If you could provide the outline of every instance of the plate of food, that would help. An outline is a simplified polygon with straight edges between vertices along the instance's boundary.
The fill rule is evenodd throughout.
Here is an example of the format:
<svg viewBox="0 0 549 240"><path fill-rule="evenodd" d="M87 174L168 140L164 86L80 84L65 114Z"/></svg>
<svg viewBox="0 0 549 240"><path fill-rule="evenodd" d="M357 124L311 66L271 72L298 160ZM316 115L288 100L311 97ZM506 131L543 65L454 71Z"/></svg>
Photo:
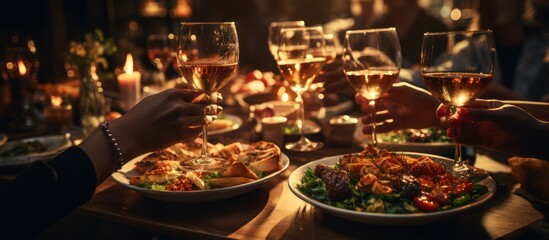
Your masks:
<svg viewBox="0 0 549 240"><path fill-rule="evenodd" d="M232 161L228 168L219 173L191 172L185 172L179 165L180 161L199 156L201 147L201 140L197 138L195 142L181 143L162 150L140 156L128 162L117 172L113 173L111 177L114 181L122 186L135 191L147 197L167 201L192 203L214 201L229 198L255 190L281 173L289 166L289 158L273 143L262 141L249 144L234 143L227 145L208 145L209 150L212 155Z"/></svg>
<svg viewBox="0 0 549 240"><path fill-rule="evenodd" d="M229 114L220 114L212 123L208 125L208 135L215 135L224 133L236 130L237 129L242 125L242 119L237 116Z"/></svg>
<svg viewBox="0 0 549 240"><path fill-rule="evenodd" d="M455 146L451 138L447 136L444 130L436 127L431 128L415 129L405 129L382 133L377 134L379 146L394 151L419 152L428 153L445 156L454 156ZM362 133L363 124L359 121L355 133L355 139L360 145L365 146L371 142L371 136Z"/></svg>
<svg viewBox="0 0 549 240"><path fill-rule="evenodd" d="M33 137L15 141L10 141L0 146L0 166L12 166L28 164L36 161L45 160L54 156L69 147L71 144L64 136L58 135L53 135L51 136Z"/></svg>
<svg viewBox="0 0 549 240"><path fill-rule="evenodd" d="M456 179L445 170L450 168L454 161L444 157L428 154L409 152L390 152L384 149L368 147L360 153L332 156L311 162L298 168L291 173L288 183L291 191L299 198L336 216L349 220L378 225L415 225L438 221L457 215L481 205L492 198L496 190L496 183L490 176L478 181Z"/></svg>

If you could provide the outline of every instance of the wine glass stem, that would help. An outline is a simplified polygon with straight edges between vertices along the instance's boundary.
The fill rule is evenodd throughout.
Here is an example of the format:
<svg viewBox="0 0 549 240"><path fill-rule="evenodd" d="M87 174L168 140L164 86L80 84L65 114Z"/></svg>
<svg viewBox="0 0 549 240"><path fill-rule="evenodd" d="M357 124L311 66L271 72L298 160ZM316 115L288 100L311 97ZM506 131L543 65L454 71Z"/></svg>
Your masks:
<svg viewBox="0 0 549 240"><path fill-rule="evenodd" d="M297 93L296 102L300 103L299 104L299 120L297 124L298 128L300 132L300 140L304 140L305 138L305 115L304 102L302 96L301 91L296 91Z"/></svg>
<svg viewBox="0 0 549 240"><path fill-rule="evenodd" d="M455 162L453 168L454 172L458 172L463 171L465 167L463 164L462 159L461 144L455 143ZM453 115L457 113L457 108L454 106L450 106L451 115Z"/></svg>
<svg viewBox="0 0 549 240"><path fill-rule="evenodd" d="M203 127L202 132L202 140L201 157L200 159L204 159L204 158L209 156L207 144L208 144L207 135L207 125L206 123Z"/></svg>
<svg viewBox="0 0 549 240"><path fill-rule="evenodd" d="M376 104L376 100L370 100L369 104L371 108L371 113L372 127L372 131L371 135L372 139L372 145L375 147L377 147L377 143L378 143L377 139L376 126Z"/></svg>

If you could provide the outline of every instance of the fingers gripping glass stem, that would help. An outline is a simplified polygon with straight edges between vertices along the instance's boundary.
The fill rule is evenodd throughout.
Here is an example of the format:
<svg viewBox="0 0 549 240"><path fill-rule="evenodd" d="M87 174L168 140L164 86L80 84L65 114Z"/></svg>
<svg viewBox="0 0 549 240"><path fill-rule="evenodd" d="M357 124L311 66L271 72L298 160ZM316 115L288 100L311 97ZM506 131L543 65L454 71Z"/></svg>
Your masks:
<svg viewBox="0 0 549 240"><path fill-rule="evenodd" d="M372 131L371 135L372 139L372 145L375 147L377 147L377 143L378 143L377 139L376 128L376 117L377 113L376 106L376 102L375 100L371 100L370 102L369 100L369 105L371 108L371 113L370 113L372 121Z"/></svg>
<svg viewBox="0 0 549 240"><path fill-rule="evenodd" d="M221 110L217 105L222 99L218 91L226 85L230 80L237 68L239 56L239 43L235 23L233 22L182 22L179 35L176 54L179 72L186 81L186 85L203 94L192 101L195 102L201 102L214 105L209 105L203 109L205 124L203 126L201 156L197 158L181 162L182 167L189 171L218 172L222 171L229 165L229 161L209 156L208 152L207 125L213 121L215 117Z"/></svg>

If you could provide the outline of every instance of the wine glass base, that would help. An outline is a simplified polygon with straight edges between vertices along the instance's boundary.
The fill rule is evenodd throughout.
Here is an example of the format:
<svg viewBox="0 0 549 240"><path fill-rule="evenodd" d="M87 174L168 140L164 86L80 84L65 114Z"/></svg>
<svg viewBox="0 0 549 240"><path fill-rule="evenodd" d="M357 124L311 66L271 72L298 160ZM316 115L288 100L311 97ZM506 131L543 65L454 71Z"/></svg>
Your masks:
<svg viewBox="0 0 549 240"><path fill-rule="evenodd" d="M221 158L217 158L208 156L203 156L198 158L186 160L181 162L180 165L183 169L187 171L200 172L220 172L226 169L230 165L230 161Z"/></svg>
<svg viewBox="0 0 549 240"><path fill-rule="evenodd" d="M304 152L309 151L313 151L319 149L323 147L323 142L313 142L306 138L301 138L298 142L287 143L285 146L286 149L293 151Z"/></svg>
<svg viewBox="0 0 549 240"><path fill-rule="evenodd" d="M455 177L459 179L468 179L474 181L474 182L479 181L489 176L488 172L486 170L463 164L462 165L454 166L452 169L451 174Z"/></svg>

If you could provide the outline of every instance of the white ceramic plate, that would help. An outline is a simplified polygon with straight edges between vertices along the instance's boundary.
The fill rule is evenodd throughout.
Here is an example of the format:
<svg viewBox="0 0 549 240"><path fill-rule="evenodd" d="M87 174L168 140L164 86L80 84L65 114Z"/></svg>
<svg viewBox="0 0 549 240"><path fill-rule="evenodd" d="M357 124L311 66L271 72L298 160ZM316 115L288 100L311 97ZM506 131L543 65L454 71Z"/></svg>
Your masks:
<svg viewBox="0 0 549 240"><path fill-rule="evenodd" d="M51 158L62 151L66 149L70 146L70 142L63 136L59 135L49 136L37 137L29 138L16 141L11 141L4 144L0 146L0 166L11 166L22 165L30 163L37 161L44 160ZM8 157L2 157L3 153L23 144L27 143L37 141L47 146L46 150L42 152L36 152Z"/></svg>
<svg viewBox="0 0 549 240"><path fill-rule="evenodd" d="M146 154L136 158L130 161L123 166L121 170L112 174L111 177L114 181L122 186L140 193L144 196L160 200L175 202L184 202L188 203L213 201L230 198L239 195L249 192L258 188L263 184L269 181L287 169L289 165L289 159L286 155L282 153L280 159L283 168L278 171L270 174L262 178L252 182L230 187L207 190L201 190L181 192L171 191L152 190L134 186L129 183L129 177L140 175L134 168L136 162L148 155Z"/></svg>
<svg viewBox="0 0 549 240"><path fill-rule="evenodd" d="M224 128L213 130L208 130L208 135L215 135L224 133L236 130L237 129L242 125L242 119L239 117L234 115L228 114L220 114L219 118L222 118L228 120L232 122L232 125L230 125Z"/></svg>
<svg viewBox="0 0 549 240"><path fill-rule="evenodd" d="M496 188L496 184L493 178L488 177L478 182L488 188L488 193L482 196L475 201L464 206L442 211L427 213L397 214L377 213L361 212L339 208L319 202L309 197L300 191L297 187L301 180L305 171L309 168L313 169L319 163L330 165L337 163L342 155L338 155L321 159L316 161L311 162L300 167L293 171L289 178L289 186L291 190L296 196L309 203L324 210L329 213L342 218L354 221L371 224L380 225L415 225L438 221L464 212L482 204L490 199L494 195ZM449 167L453 164L453 160L444 157L421 153L405 152L402 154L414 157L425 156L429 156L435 161L444 164Z"/></svg>

